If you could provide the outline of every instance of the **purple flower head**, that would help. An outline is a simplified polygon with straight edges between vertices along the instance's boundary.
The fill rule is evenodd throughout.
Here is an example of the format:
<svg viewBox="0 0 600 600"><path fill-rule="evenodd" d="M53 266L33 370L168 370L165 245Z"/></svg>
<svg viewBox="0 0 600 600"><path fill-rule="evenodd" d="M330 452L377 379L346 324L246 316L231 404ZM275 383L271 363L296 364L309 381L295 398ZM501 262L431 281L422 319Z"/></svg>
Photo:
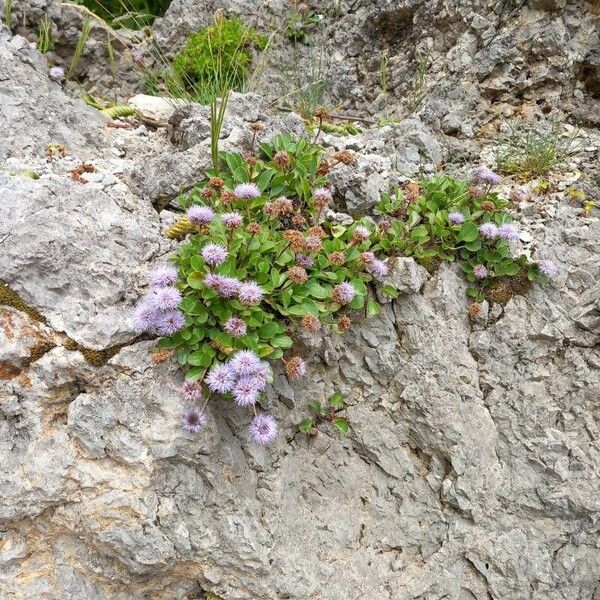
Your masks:
<svg viewBox="0 0 600 600"><path fill-rule="evenodd" d="M236 297L239 291L241 283L238 279L231 277L220 276L215 288L218 293L225 298L232 298Z"/></svg>
<svg viewBox="0 0 600 600"><path fill-rule="evenodd" d="M256 382L257 387L261 392L266 386L266 384L272 381L272 373L271 369L269 365L266 361L260 361L260 365L256 372L250 377Z"/></svg>
<svg viewBox="0 0 600 600"><path fill-rule="evenodd" d="M349 303L353 300L356 295L356 290L353 285L347 282L343 282L335 286L333 290L332 296L334 301L340 304L344 305Z"/></svg>
<svg viewBox="0 0 600 600"><path fill-rule="evenodd" d="M245 335L247 331L247 326L244 320L237 317L230 317L225 323L223 327L224 330L231 335L236 338L241 337Z"/></svg>
<svg viewBox="0 0 600 600"><path fill-rule="evenodd" d="M223 263L226 259L228 255L226 248L221 245L215 244L208 244L203 247L201 253L202 257L206 263L210 266L217 266Z"/></svg>
<svg viewBox="0 0 600 600"><path fill-rule="evenodd" d="M209 273L204 277L204 282L207 287L216 291L223 278L223 276L217 274Z"/></svg>
<svg viewBox="0 0 600 600"><path fill-rule="evenodd" d="M309 235L305 240L305 247L307 251L312 252L317 252L321 250L322 246L322 241L320 237L313 235Z"/></svg>
<svg viewBox="0 0 600 600"><path fill-rule="evenodd" d="M309 268L313 266L314 265L314 261L311 257L301 254L296 254L296 264L305 268Z"/></svg>
<svg viewBox="0 0 600 600"><path fill-rule="evenodd" d="M492 239L498 237L498 229L495 223L487 222L480 225L479 230L482 236L487 239Z"/></svg>
<svg viewBox="0 0 600 600"><path fill-rule="evenodd" d="M498 229L498 237L509 241L513 241L519 239L519 233L518 229L515 225L511 224L502 224Z"/></svg>
<svg viewBox="0 0 600 600"><path fill-rule="evenodd" d="M551 260L542 260L538 262L538 268L541 273L550 278L554 278L558 273L558 268L555 262Z"/></svg>
<svg viewBox="0 0 600 600"><path fill-rule="evenodd" d="M221 215L221 219L224 226L230 229L234 229L241 226L243 223L243 216L236 212L232 212L230 213L225 213Z"/></svg>
<svg viewBox="0 0 600 600"><path fill-rule="evenodd" d="M353 238L358 241L363 241L369 238L370 234L370 233L369 229L363 226L357 226L354 230L353 234Z"/></svg>
<svg viewBox="0 0 600 600"><path fill-rule="evenodd" d="M490 185L496 185L501 181L501 177L486 167L481 166L474 169L473 174L476 181Z"/></svg>
<svg viewBox="0 0 600 600"><path fill-rule="evenodd" d="M456 224L460 224L464 223L465 219L464 215L462 213L458 212L451 212L448 216L448 220L450 224L454 225Z"/></svg>
<svg viewBox="0 0 600 600"><path fill-rule="evenodd" d="M329 189L324 187L319 187L321 188L317 188L313 191L313 195L315 199L325 202L331 202L333 198L332 193Z"/></svg>
<svg viewBox="0 0 600 600"><path fill-rule="evenodd" d="M252 350L240 350L230 359L229 364L237 377L243 377L251 375L255 373L261 369L261 360Z"/></svg>
<svg viewBox="0 0 600 600"><path fill-rule="evenodd" d="M261 287L256 283L251 281L251 282L242 283L239 287L238 294L238 298L242 304L247 306L259 303L262 299L264 293Z"/></svg>
<svg viewBox="0 0 600 600"><path fill-rule="evenodd" d="M363 263L363 264L368 265L377 259L374 253L370 251L366 251L361 253L361 259Z"/></svg>
<svg viewBox="0 0 600 600"><path fill-rule="evenodd" d="M247 199L249 200L257 198L261 195L261 193L257 185L253 183L244 183L236 186L233 191L237 199Z"/></svg>
<svg viewBox="0 0 600 600"><path fill-rule="evenodd" d="M256 443L263 445L269 445L277 436L278 429L277 424L273 416L265 413L260 413L253 418L249 426L249 431L251 439Z"/></svg>
<svg viewBox="0 0 600 600"><path fill-rule="evenodd" d="M207 423L207 419L206 414L202 411L195 409L190 409L183 414L182 423L183 428L186 432L194 434L198 433Z"/></svg>
<svg viewBox="0 0 600 600"><path fill-rule="evenodd" d="M366 266L366 270L374 276L377 277L385 277L388 273L388 267L386 263L380 260L376 259L369 262Z"/></svg>
<svg viewBox="0 0 600 600"><path fill-rule="evenodd" d="M65 72L63 68L59 66L54 66L49 69L49 70L48 74L50 79L54 81L59 83L62 82L65 76Z"/></svg>
<svg viewBox="0 0 600 600"><path fill-rule="evenodd" d="M200 225L206 225L210 224L213 220L215 216L214 211L210 207L206 206L193 206L189 208L187 215L190 221L195 224Z"/></svg>
<svg viewBox="0 0 600 600"><path fill-rule="evenodd" d="M132 319L132 323L135 330L139 332L149 331L156 328L160 316L160 312L152 302L148 298L144 298L135 308Z"/></svg>
<svg viewBox="0 0 600 600"><path fill-rule="evenodd" d="M153 303L156 308L162 310L169 310L176 309L180 303L182 299L180 292L176 289L171 287L164 287L162 288L156 288L149 294L148 298L151 303Z"/></svg>
<svg viewBox="0 0 600 600"><path fill-rule="evenodd" d="M185 401L190 402L194 402L198 400L202 397L201 385L196 381L184 381L182 388L182 395Z"/></svg>
<svg viewBox="0 0 600 600"><path fill-rule="evenodd" d="M474 276L478 279L484 279L488 276L488 272L487 268L483 265L479 264L479 265L474 266L473 271Z"/></svg>
<svg viewBox="0 0 600 600"><path fill-rule="evenodd" d="M174 285L177 281L177 271L174 267L168 266L162 266L151 271L148 276L151 287L158 288L168 287Z"/></svg>
<svg viewBox="0 0 600 600"><path fill-rule="evenodd" d="M222 394L231 391L235 383L236 376L230 365L226 364L218 365L212 367L205 379L205 382L210 391L220 393Z"/></svg>
<svg viewBox="0 0 600 600"><path fill-rule="evenodd" d="M165 312L158 318L156 327L158 334L165 336L171 335L184 327L185 323L185 316L178 310L170 310Z"/></svg>
<svg viewBox="0 0 600 600"><path fill-rule="evenodd" d="M259 388L256 381L253 377L240 377L232 389L232 394L235 402L240 406L248 406L254 404L258 398L260 394Z"/></svg>

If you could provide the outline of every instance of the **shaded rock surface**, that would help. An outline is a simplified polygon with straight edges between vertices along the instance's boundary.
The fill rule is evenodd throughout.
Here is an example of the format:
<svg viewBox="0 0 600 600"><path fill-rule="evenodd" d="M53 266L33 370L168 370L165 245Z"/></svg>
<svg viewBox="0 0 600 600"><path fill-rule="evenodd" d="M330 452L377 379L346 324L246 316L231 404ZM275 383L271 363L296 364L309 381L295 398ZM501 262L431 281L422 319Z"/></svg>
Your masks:
<svg viewBox="0 0 600 600"><path fill-rule="evenodd" d="M227 600L467 599L596 600L599 594L600 372L598 284L600 223L595 213L585 215L559 190L544 197L532 194L514 210L522 229L532 234L526 249L535 258L554 258L561 268L554 284L492 307L486 320L469 321L465 281L458 269L444 264L431 276L409 258L400 258L390 276L403 292L374 319L358 323L346 335L317 338L305 343L311 376L292 384L279 372L265 404L280 422L281 434L272 448L258 448L246 438L247 413L222 403L209 403L210 420L202 436L190 437L181 431L180 373L173 363L152 360L153 341L138 339L127 321L132 305L140 297L147 267L175 248L160 235L172 212L157 213L152 204L170 203L181 187L195 183L208 161L206 108L194 106L177 109L166 130L106 130L105 120L45 81L36 53L20 39L0 34L0 73L9 73L16 85L0 85L1 156L12 156L0 169L0 277L33 311L25 312L3 302L0 311L0 590L1 598L96 599L201 598L207 590ZM449 149L421 119L365 135L356 148L358 169L338 172L336 183L340 204L358 211L373 208L377 187L393 180L389 155L405 153L411 166L440 165ZM300 133L299 118L274 116L256 96L236 96L224 128L224 147L249 148L248 122L265 121L270 134L285 129ZM307 401L327 397L337 390L346 395L351 429L345 438L324 426L314 439L298 432L297 423L308 414ZM400 39L424 6L416 2L358 4L355 16ZM84 348L74 348L65 337L94 350L126 344L104 364L91 365ZM96 178L83 185L68 174L82 160L94 160ZM44 144L64 141L71 150L65 158L47 161ZM495 27L471 16L479 33L492 53ZM550 33L544 39L560 51L575 25L556 41ZM11 131L17 121L34 124L39 133ZM541 24L564 18L539 7ZM18 171L33 168L40 172L37 181L19 176ZM330 139L331 148L347 148L347 141ZM590 152L580 169L592 164L597 151ZM56 113L46 111L48 88ZM360 54L366 39L355 39Z"/></svg>

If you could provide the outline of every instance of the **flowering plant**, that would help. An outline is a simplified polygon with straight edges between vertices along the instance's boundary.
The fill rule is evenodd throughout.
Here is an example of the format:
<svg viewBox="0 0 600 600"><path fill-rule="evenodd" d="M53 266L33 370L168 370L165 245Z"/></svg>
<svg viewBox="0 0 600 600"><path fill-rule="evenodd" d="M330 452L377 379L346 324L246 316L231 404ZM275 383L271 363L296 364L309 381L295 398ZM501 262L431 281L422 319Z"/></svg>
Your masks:
<svg viewBox="0 0 600 600"><path fill-rule="evenodd" d="M266 360L282 359L293 344L292 335L298 327L313 333L326 326L343 333L351 324L351 311L365 311L369 315L378 313L378 305L368 283L387 274L387 263L372 250L381 233L371 221L359 220L346 227L327 221L324 217L327 205L332 201L332 191L327 185L321 147L304 140L295 141L287 134L280 134L271 144L261 143L259 156L243 157L236 153L221 153L225 167L219 173L209 172L205 181L195 188L186 201L187 216L195 231L180 248L176 257L177 271L167 268L153 274L153 290L138 308L138 327L165 335L158 347L174 349L177 361L188 368L186 376L188 388L195 386L195 402L214 393L230 396L238 405L254 407L271 376ZM260 443L268 443L274 436L274 423L261 414L251 436ZM287 356L284 360L286 374L292 379L305 375L306 367L300 356ZM200 428L205 420L201 411L193 408L184 415L184 427L192 433ZM172 285L178 276L177 289Z"/></svg>

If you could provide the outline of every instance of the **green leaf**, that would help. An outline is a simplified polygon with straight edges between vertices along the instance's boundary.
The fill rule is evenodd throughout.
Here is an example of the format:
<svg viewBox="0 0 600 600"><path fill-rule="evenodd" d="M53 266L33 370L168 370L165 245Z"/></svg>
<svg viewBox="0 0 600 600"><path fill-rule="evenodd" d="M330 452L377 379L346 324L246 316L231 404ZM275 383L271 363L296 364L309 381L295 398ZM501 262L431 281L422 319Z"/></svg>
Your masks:
<svg viewBox="0 0 600 600"><path fill-rule="evenodd" d="M292 347L294 341L289 337L284 335L280 335L272 338L272 345L278 348L285 349Z"/></svg>
<svg viewBox="0 0 600 600"><path fill-rule="evenodd" d="M342 408L345 404L343 395L339 392L334 393L329 400L329 401L332 406L336 408Z"/></svg>
<svg viewBox="0 0 600 600"><path fill-rule="evenodd" d="M334 426L340 431L345 434L348 432L349 428L349 424L346 418L338 417L333 422Z"/></svg>
<svg viewBox="0 0 600 600"><path fill-rule="evenodd" d="M301 432L306 433L310 433L312 430L314 425L312 419L308 418L305 418L307 419L303 419L298 425L298 428Z"/></svg>
<svg viewBox="0 0 600 600"><path fill-rule="evenodd" d="M323 299L328 298L330 294L326 288L322 287L319 283L315 281L310 281L307 286L307 290L310 296L319 299Z"/></svg>
<svg viewBox="0 0 600 600"><path fill-rule="evenodd" d="M383 286L383 291L389 296L393 298L397 298L399 294L398 290L393 286L388 284Z"/></svg>
<svg viewBox="0 0 600 600"><path fill-rule="evenodd" d="M192 367L192 368L188 370L185 376L185 379L189 381L196 381L202 377L206 370L205 368L201 367Z"/></svg>
<svg viewBox="0 0 600 600"><path fill-rule="evenodd" d="M321 405L322 404L318 401L313 399L314 400L309 400L308 404L311 409L316 413L319 415L323 415L326 412Z"/></svg>
<svg viewBox="0 0 600 600"><path fill-rule="evenodd" d="M187 283L194 289L201 289L206 287L204 283L204 273L196 271L194 271L188 275L187 279Z"/></svg>
<svg viewBox="0 0 600 600"><path fill-rule="evenodd" d="M270 322L263 325L259 330L259 337L265 340L269 340L278 334L282 332L283 327L277 323L273 322Z"/></svg>
<svg viewBox="0 0 600 600"><path fill-rule="evenodd" d="M476 240L479 236L479 232L477 227L474 223L470 222L465 222L462 226L459 232L458 239L467 242L472 242Z"/></svg>
<svg viewBox="0 0 600 600"><path fill-rule="evenodd" d="M215 349L208 345L206 345L202 348L194 352L188 357L187 361L189 365L195 366L199 366L207 368L211 365L216 353Z"/></svg>
<svg viewBox="0 0 600 600"><path fill-rule="evenodd" d="M379 314L381 309L379 303L373 300L369 300L367 303L367 317L371 317L375 316Z"/></svg>

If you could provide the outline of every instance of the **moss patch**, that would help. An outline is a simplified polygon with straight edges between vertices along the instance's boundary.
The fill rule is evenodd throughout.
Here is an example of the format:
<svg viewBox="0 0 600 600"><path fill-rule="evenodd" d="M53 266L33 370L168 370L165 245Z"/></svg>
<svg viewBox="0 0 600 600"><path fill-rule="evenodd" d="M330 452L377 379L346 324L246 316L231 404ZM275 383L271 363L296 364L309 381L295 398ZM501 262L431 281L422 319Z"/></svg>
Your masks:
<svg viewBox="0 0 600 600"><path fill-rule="evenodd" d="M505 305L510 299L516 295L524 295L531 289L531 283L527 276L527 272L522 272L513 277L503 277L486 291L486 296L489 301L503 305Z"/></svg>
<svg viewBox="0 0 600 600"><path fill-rule="evenodd" d="M79 351L84 357L88 363L94 366L102 366L105 364L123 348L127 344L120 344L101 350L95 350L87 348L78 343L74 340L67 337L63 343L63 347L72 351Z"/></svg>
<svg viewBox="0 0 600 600"><path fill-rule="evenodd" d="M4 282L0 282L0 305L10 306L26 314L34 320L44 323L46 323L46 320L38 310L24 302L20 296L6 285Z"/></svg>

